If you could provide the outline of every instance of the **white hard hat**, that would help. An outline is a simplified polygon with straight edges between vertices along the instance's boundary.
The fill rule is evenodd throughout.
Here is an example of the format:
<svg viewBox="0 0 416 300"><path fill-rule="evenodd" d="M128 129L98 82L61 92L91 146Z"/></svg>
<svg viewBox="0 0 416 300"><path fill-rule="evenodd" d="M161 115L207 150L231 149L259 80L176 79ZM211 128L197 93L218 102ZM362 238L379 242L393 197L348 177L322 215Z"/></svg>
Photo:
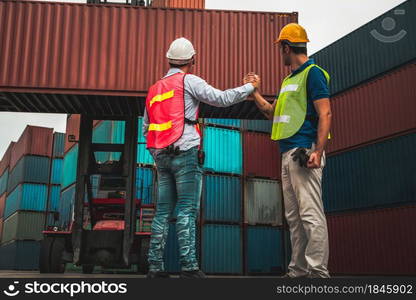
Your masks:
<svg viewBox="0 0 416 300"><path fill-rule="evenodd" d="M196 53L194 48L191 42L187 39L182 37L177 39L172 42L166 56L169 60L176 62L178 61L183 63L187 63Z"/></svg>

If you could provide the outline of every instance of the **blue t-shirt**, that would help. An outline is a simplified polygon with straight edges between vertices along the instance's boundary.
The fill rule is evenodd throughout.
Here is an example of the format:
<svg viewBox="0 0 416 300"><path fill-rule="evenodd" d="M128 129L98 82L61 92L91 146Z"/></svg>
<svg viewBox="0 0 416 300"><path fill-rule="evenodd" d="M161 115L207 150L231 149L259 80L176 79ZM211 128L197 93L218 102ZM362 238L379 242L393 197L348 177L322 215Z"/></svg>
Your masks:
<svg viewBox="0 0 416 300"><path fill-rule="evenodd" d="M316 100L324 98L329 98L329 92L328 83L324 74L320 69L314 66L309 70L307 81L307 116L314 117L318 117L313 102ZM307 148L311 148L312 144L316 142L317 138L317 133L318 121L305 120L299 131L296 134L289 138L285 139L279 141L279 146L282 153L294 148L300 147ZM309 59L309 60L292 73L290 77L304 70L308 66L315 63L313 59Z"/></svg>

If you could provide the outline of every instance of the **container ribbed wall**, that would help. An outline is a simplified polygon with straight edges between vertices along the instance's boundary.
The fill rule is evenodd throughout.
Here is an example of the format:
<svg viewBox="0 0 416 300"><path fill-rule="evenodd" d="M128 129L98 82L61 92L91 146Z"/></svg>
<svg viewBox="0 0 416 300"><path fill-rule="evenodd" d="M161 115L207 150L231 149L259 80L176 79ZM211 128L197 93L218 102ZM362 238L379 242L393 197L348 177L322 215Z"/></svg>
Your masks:
<svg viewBox="0 0 416 300"><path fill-rule="evenodd" d="M44 229L45 216L45 212L36 212L18 211L13 214L4 220L3 230L3 234L1 244L6 243L12 240L42 240L43 238L42 230Z"/></svg>
<svg viewBox="0 0 416 300"><path fill-rule="evenodd" d="M247 179L245 183L245 194L244 198L245 206L245 223L252 225L258 224L277 225L282 225L282 195L281 184L277 181L261 179L256 179Z"/></svg>
<svg viewBox="0 0 416 300"><path fill-rule="evenodd" d="M49 157L33 156L23 156L19 161L11 172L9 178L7 188L9 194L18 184L25 182L36 183L42 183L47 184L49 181L49 171L50 159Z"/></svg>
<svg viewBox="0 0 416 300"><path fill-rule="evenodd" d="M243 75L254 70L262 75L262 93L274 96L276 89L276 83L280 82L288 72L288 68L284 67L279 53L272 44L282 27L288 23L297 21L297 13L280 13L204 10L151 8L117 5L88 5L84 4L18 1L1 1L0 6L0 19L2 23L0 35L0 87L21 87L39 89L81 90L81 94L87 92L108 94L108 91L122 95L145 95L150 85L162 77L166 71L167 63L165 56L171 42L177 37L184 36L192 41L198 53L194 73L201 76L217 88L224 89L240 86ZM261 48L255 45L268 45Z"/></svg>
<svg viewBox="0 0 416 300"><path fill-rule="evenodd" d="M59 158L55 158L57 159L53 159L52 164L51 184L61 184L62 174L63 159Z"/></svg>
<svg viewBox="0 0 416 300"><path fill-rule="evenodd" d="M32 155L47 156L51 156L52 152L52 139L53 129L49 128L39 127L28 125L25 129L22 134L18 140L15 144L12 151L10 161L10 170L14 170L13 169L22 156L32 154Z"/></svg>
<svg viewBox="0 0 416 300"><path fill-rule="evenodd" d="M185 8L204 9L205 7L205 0L153 0L151 4L152 7L156 7L175 8Z"/></svg>
<svg viewBox="0 0 416 300"><path fill-rule="evenodd" d="M59 226L63 229L68 229L71 221L72 219L72 215L73 207L75 199L75 185L72 185L63 190L61 194L61 198L59 208Z"/></svg>
<svg viewBox="0 0 416 300"><path fill-rule="evenodd" d="M242 273L242 250L241 227L234 225L226 225L208 224L203 226L202 231L202 259L201 257L202 270L207 273L217 273L240 274Z"/></svg>
<svg viewBox="0 0 416 300"><path fill-rule="evenodd" d="M416 132L408 135L398 137L351 151L329 157L324 171L323 184L323 199L326 212L332 212L356 209L361 209L382 206L398 205L411 202L416 204L416 163L414 156L416 145Z"/></svg>
<svg viewBox="0 0 416 300"><path fill-rule="evenodd" d="M333 115L333 121L331 129L331 139L328 144L327 152L332 153L345 150L352 147L358 146L402 132L416 128L416 120L415 116L416 108L416 86L413 81L416 76L416 63L411 63L401 68L386 74L374 80L340 94L332 99L331 103L331 107Z"/></svg>
<svg viewBox="0 0 416 300"><path fill-rule="evenodd" d="M2 218L4 214L5 205L6 199L6 193L2 193L4 194L0 195L0 218Z"/></svg>
<svg viewBox="0 0 416 300"><path fill-rule="evenodd" d="M242 129L250 131L259 132L264 132L269 134L271 133L272 125L272 121L266 120L241 120L241 125Z"/></svg>
<svg viewBox="0 0 416 300"><path fill-rule="evenodd" d="M204 168L209 171L238 174L242 174L242 149L241 132L234 130L206 126L203 131L204 137L203 146L205 153L205 159Z"/></svg>
<svg viewBox="0 0 416 300"><path fill-rule="evenodd" d="M221 119L209 118L205 118L204 121L205 124L214 125L218 125L227 127L236 128L237 129L241 127L241 122L243 122L239 119Z"/></svg>
<svg viewBox="0 0 416 300"><path fill-rule="evenodd" d="M137 199L141 199L143 204L152 204L154 200L153 198L154 188L154 171L153 169L145 168L137 168L136 171L136 197Z"/></svg>
<svg viewBox="0 0 416 300"><path fill-rule="evenodd" d="M6 192L8 183L9 173L7 169L0 177L0 195Z"/></svg>
<svg viewBox="0 0 416 300"><path fill-rule="evenodd" d="M72 184L75 183L76 179L77 164L78 156L78 145L76 145L76 146L69 150L65 155L63 160L62 179L62 187L63 189Z"/></svg>
<svg viewBox="0 0 416 300"><path fill-rule="evenodd" d="M4 245L0 246L0 269L7 270L36 270L39 268L39 264L40 242L36 241L12 241Z"/></svg>
<svg viewBox="0 0 416 300"><path fill-rule="evenodd" d="M416 241L416 228L415 224L416 214L416 206L405 206L402 207L350 213L327 217L328 228L329 232L330 253L329 260L329 270L334 274L369 275L409 275L414 276L416 273Z"/></svg>
<svg viewBox="0 0 416 300"><path fill-rule="evenodd" d="M5 219L18 210L27 210L42 211L46 208L47 190L47 185L43 184L20 184L7 196L6 201L4 215Z"/></svg>
<svg viewBox="0 0 416 300"><path fill-rule="evenodd" d="M54 139L53 152L53 157L63 157L64 153L65 137L65 133L55 132L53 135Z"/></svg>
<svg viewBox="0 0 416 300"><path fill-rule="evenodd" d="M10 163L11 153L13 149L15 142L10 142L10 143L5 152L1 160L0 161L0 177L3 173L4 175L5 170L9 168Z"/></svg>
<svg viewBox="0 0 416 300"><path fill-rule="evenodd" d="M241 178L237 177L213 175L205 175L203 194L204 195L203 202L203 217L205 221L241 222L242 192Z"/></svg>
<svg viewBox="0 0 416 300"><path fill-rule="evenodd" d="M416 24L413 17L416 13L416 1L405 1L404 3L392 9L323 49L313 55L317 63L328 71L331 76L330 89L332 94L336 94L371 78L416 58ZM383 22L386 18L393 18L394 31L385 31L382 26ZM386 36L378 39L373 37L373 33Z"/></svg>
<svg viewBox="0 0 416 300"><path fill-rule="evenodd" d="M281 159L279 151L278 143L270 139L270 134L266 134L253 132L243 132L244 171L244 175L247 176L263 177L276 179L280 179L281 175Z"/></svg>
<svg viewBox="0 0 416 300"><path fill-rule="evenodd" d="M260 226L248 226L247 231L247 246L246 250L247 262L247 269L248 273L257 274L261 273L272 274L281 273L284 265L284 248L282 242L282 236L281 229L277 228Z"/></svg>

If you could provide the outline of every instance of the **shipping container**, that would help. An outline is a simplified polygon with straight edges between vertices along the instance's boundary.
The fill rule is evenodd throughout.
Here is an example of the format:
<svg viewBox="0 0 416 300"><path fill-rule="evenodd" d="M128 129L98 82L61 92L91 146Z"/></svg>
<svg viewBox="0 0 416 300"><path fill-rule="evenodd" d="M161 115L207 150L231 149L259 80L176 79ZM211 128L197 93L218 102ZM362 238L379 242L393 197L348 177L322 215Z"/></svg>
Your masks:
<svg viewBox="0 0 416 300"><path fill-rule="evenodd" d="M415 224L416 214L416 206L404 206L402 207L374 210L336 215L327 217L329 236L330 251L329 260L329 269L332 274L359 275L406 275L414 276L416 273L416 241L416 228Z"/></svg>
<svg viewBox="0 0 416 300"><path fill-rule="evenodd" d="M47 184L49 181L50 157L34 156L28 155L22 157L18 162L15 167L11 172L9 178L7 188L8 193L12 192L15 187L19 184L24 182L37 183L42 183Z"/></svg>
<svg viewBox="0 0 416 300"><path fill-rule="evenodd" d="M200 9L204 9L205 7L205 0L153 0L151 3L152 8L153 7L168 8L187 8Z"/></svg>
<svg viewBox="0 0 416 300"><path fill-rule="evenodd" d="M330 45L316 53L312 56L320 66L327 70L331 76L330 87L331 93L334 95L367 80L392 69L402 65L416 58L416 24L413 17L416 13L416 1L405 1L405 2L390 10ZM390 23L393 28L388 28ZM389 32L388 29L395 29Z"/></svg>
<svg viewBox="0 0 416 300"><path fill-rule="evenodd" d="M140 164L148 165L152 165L154 164L154 160L152 156L149 151L148 149L147 151L146 144L144 143L142 144L138 144L137 147L137 163Z"/></svg>
<svg viewBox="0 0 416 300"><path fill-rule="evenodd" d="M212 125L216 125L238 129L241 127L241 122L243 122L239 119L221 119L209 118L205 118L204 121L205 124Z"/></svg>
<svg viewBox="0 0 416 300"><path fill-rule="evenodd" d="M61 186L59 185L51 185L50 188L50 193L48 203L48 211L51 211L56 212L59 210L60 200Z"/></svg>
<svg viewBox="0 0 416 300"><path fill-rule="evenodd" d="M53 157L63 157L64 153L65 137L65 133L55 132L53 135L54 142L53 149Z"/></svg>
<svg viewBox="0 0 416 300"><path fill-rule="evenodd" d="M38 270L39 264L40 242L36 241L12 241L0 247L0 269L5 270Z"/></svg>
<svg viewBox="0 0 416 300"><path fill-rule="evenodd" d="M276 179L280 179L281 175L281 159L278 144L277 142L271 140L269 134L258 133L254 132L243 132L244 174L243 175L253 177L262 177Z"/></svg>
<svg viewBox="0 0 416 300"><path fill-rule="evenodd" d="M1 160L0 161L0 176L4 174L5 170L9 168L11 155L15 142L10 142Z"/></svg>
<svg viewBox="0 0 416 300"><path fill-rule="evenodd" d="M6 192L8 183L9 174L8 169L0 176L0 195Z"/></svg>
<svg viewBox="0 0 416 300"><path fill-rule="evenodd" d="M138 117L138 143L146 143L146 139L143 134L143 117Z"/></svg>
<svg viewBox="0 0 416 300"><path fill-rule="evenodd" d="M78 159L78 145L76 145L70 149L65 155L63 160L62 175L62 189L63 189L72 184L76 182L77 165Z"/></svg>
<svg viewBox="0 0 416 300"><path fill-rule="evenodd" d="M272 121L268 120L241 120L241 126L243 130L258 132L264 132L270 134L271 134L272 125Z"/></svg>
<svg viewBox="0 0 416 300"><path fill-rule="evenodd" d="M242 174L242 150L241 131L212 127L206 126L203 131L203 148L205 152L205 159L204 168L209 171L225 173Z"/></svg>
<svg viewBox="0 0 416 300"><path fill-rule="evenodd" d="M13 90L37 91L44 89L58 94L78 90L78 94L94 93L98 95L145 96L149 87L164 75L167 67L166 52L174 38L185 36L194 43L198 58L194 73L202 77L215 87L225 89L240 86L243 75L253 70L262 75L262 91L264 95L275 96L277 82L281 82L289 69L283 65L281 56L273 45L274 40L283 26L292 22L297 22L298 13L258 12L180 9L152 8L112 4L102 5L92 5L77 3L63 3L19 1L1 1L0 6L0 16L3 21L0 33L0 87L14 87ZM78 96L70 95L62 105L74 100ZM259 47L252 46L260 43L269 46ZM88 101L77 101L82 106ZM208 27L210 34L205 34Z"/></svg>
<svg viewBox="0 0 416 300"><path fill-rule="evenodd" d="M0 217L0 243L2 239L3 229L4 219Z"/></svg>
<svg viewBox="0 0 416 300"><path fill-rule="evenodd" d="M59 158L55 158L52 162L52 171L51 178L50 180L52 184L61 184L62 174L63 159Z"/></svg>
<svg viewBox="0 0 416 300"><path fill-rule="evenodd" d="M153 204L154 198L153 199L154 189L154 170L149 168L137 168L136 171L136 198L141 200L143 205L144 204Z"/></svg>
<svg viewBox="0 0 416 300"><path fill-rule="evenodd" d="M58 222L60 229L66 230L68 229L72 219L73 209L75 198L75 184L73 184L62 191L59 206L59 222Z"/></svg>
<svg viewBox="0 0 416 300"><path fill-rule="evenodd" d="M6 201L6 193L2 193L4 194L0 195L0 218L2 218L4 214L5 205Z"/></svg>
<svg viewBox="0 0 416 300"><path fill-rule="evenodd" d="M242 262L242 234L241 227L236 225L207 224L203 226L202 231L202 259L201 257L202 270L207 273L239 274L243 273Z"/></svg>
<svg viewBox="0 0 416 300"><path fill-rule="evenodd" d="M46 209L47 190L48 186L44 184L25 184L27 183L18 185L8 196L7 195L4 213L4 218L7 218L15 212L19 210L25 210L42 211Z"/></svg>
<svg viewBox="0 0 416 300"><path fill-rule="evenodd" d="M284 268L284 249L282 241L282 229L278 228L259 226L248 226L247 231L247 243L246 247L247 269L248 274L275 274L282 273Z"/></svg>
<svg viewBox="0 0 416 300"><path fill-rule="evenodd" d="M15 166L22 156L27 155L51 156L52 150L52 139L53 129L51 128L40 127L28 125L23 132L14 146L11 154L10 163L10 171L12 171Z"/></svg>
<svg viewBox="0 0 416 300"><path fill-rule="evenodd" d="M416 61L403 67L369 82L340 94L332 99L331 103L331 107L333 115L333 120L331 128L331 139L328 144L327 152L334 153L358 146L416 128L416 120L415 116L416 108L416 86L413 81L416 76ZM391 100L395 98L393 106Z"/></svg>
<svg viewBox="0 0 416 300"><path fill-rule="evenodd" d="M242 179L239 177L216 175L204 175L203 201L202 208L204 221L240 222L242 219Z"/></svg>
<svg viewBox="0 0 416 300"><path fill-rule="evenodd" d="M398 137L340 154L329 157L323 174L323 200L326 213L356 209L361 209L384 206L399 205L405 203L416 203L416 163L414 156L416 145L416 132L408 135Z"/></svg>
<svg viewBox="0 0 416 300"><path fill-rule="evenodd" d="M259 224L270 225L282 225L283 214L282 211L282 190L280 182L276 181L254 178L246 179L244 190L245 190L244 200L245 206L245 218L244 222L253 225Z"/></svg>
<svg viewBox="0 0 416 300"><path fill-rule="evenodd" d="M46 216L45 212L19 211L17 211L7 218L4 219L3 229L2 244L6 243L12 240L42 240L43 238L42 230L44 229L45 217Z"/></svg>
<svg viewBox="0 0 416 300"><path fill-rule="evenodd" d="M77 143L68 141L69 136L72 135L75 137L75 141L79 139L80 119L80 114L68 114L67 118L66 127L65 142L64 147L64 151L65 155L74 145L77 145Z"/></svg>

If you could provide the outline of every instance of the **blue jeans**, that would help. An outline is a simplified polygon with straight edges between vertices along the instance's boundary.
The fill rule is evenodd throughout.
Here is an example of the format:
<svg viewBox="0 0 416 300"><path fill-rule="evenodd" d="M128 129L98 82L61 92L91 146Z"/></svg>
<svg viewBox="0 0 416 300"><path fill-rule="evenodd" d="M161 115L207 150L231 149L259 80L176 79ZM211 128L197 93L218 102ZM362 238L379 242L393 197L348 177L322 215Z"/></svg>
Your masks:
<svg viewBox="0 0 416 300"><path fill-rule="evenodd" d="M196 229L196 220L200 205L200 200L202 184L202 168L199 164L198 159L198 148L194 147L175 156L162 153L156 154L155 159L158 176L158 198L157 202L156 213L152 223L152 233L148 258L149 264L149 269L155 271L165 271L163 257L169 227L168 222L170 217L176 205L178 210L176 226L176 231L178 238L181 267L183 271L199 270L199 266L196 256L196 247L195 243Z"/></svg>

